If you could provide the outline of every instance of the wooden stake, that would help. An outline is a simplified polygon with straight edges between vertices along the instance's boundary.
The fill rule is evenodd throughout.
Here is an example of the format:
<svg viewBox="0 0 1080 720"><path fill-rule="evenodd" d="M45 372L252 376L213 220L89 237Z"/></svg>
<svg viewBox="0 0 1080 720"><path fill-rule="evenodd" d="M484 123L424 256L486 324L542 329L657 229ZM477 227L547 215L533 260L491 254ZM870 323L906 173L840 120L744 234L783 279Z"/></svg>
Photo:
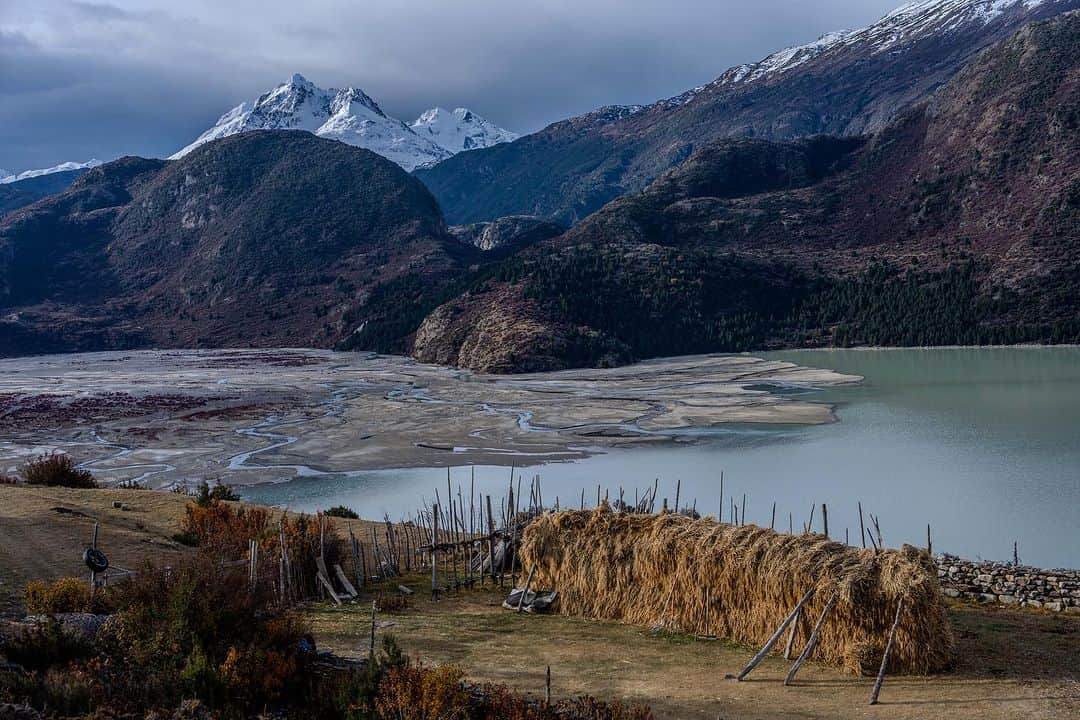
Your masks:
<svg viewBox="0 0 1080 720"><path fill-rule="evenodd" d="M371 622L370 635L369 656L373 661L375 654L376 617L376 601L373 599L371 609Z"/></svg>
<svg viewBox="0 0 1080 720"><path fill-rule="evenodd" d="M550 706L551 702L551 669L549 664L546 669L545 697L545 704Z"/></svg>
<svg viewBox="0 0 1080 720"><path fill-rule="evenodd" d="M862 543L862 546L865 550L866 546L866 532L864 524L863 513L860 500L858 504L859 515L860 525L860 535Z"/></svg>
<svg viewBox="0 0 1080 720"><path fill-rule="evenodd" d="M893 646L903 607L903 597L901 597L898 603L894 621L890 630L887 643L878 675L873 688L870 700L870 705L874 705L878 704L878 699L881 688L883 684L889 660Z"/></svg>
<svg viewBox="0 0 1080 720"><path fill-rule="evenodd" d="M827 615L837 601L838 596L835 592L826 605L814 626L806 645L799 657L790 670L784 682L785 686L791 685L798 671L813 650L817 642L821 628Z"/></svg>
<svg viewBox="0 0 1080 720"><path fill-rule="evenodd" d="M775 500L772 505L772 511L771 518L770 529L775 530L776 505Z"/></svg>
<svg viewBox="0 0 1080 720"><path fill-rule="evenodd" d="M759 652L755 655L744 669L734 678L738 681L742 681L764 658L774 647L782 634L794 620L804 606L814 596L814 590L810 589L803 597L794 609L781 624Z"/></svg>
<svg viewBox="0 0 1080 720"><path fill-rule="evenodd" d="M822 503L822 511L823 521L824 535L829 538L828 516L827 509L827 505L824 503Z"/></svg>

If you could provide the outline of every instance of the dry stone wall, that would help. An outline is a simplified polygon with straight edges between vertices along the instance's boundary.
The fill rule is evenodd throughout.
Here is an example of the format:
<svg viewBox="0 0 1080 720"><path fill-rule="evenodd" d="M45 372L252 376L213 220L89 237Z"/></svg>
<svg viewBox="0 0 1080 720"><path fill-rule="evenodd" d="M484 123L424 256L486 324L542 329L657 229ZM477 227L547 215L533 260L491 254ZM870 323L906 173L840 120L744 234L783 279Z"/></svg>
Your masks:
<svg viewBox="0 0 1080 720"><path fill-rule="evenodd" d="M1041 608L1057 612L1080 613L1080 570L1043 569L997 562L980 562L965 560L942 553L936 557L939 579L946 596L973 599L981 601Z"/></svg>

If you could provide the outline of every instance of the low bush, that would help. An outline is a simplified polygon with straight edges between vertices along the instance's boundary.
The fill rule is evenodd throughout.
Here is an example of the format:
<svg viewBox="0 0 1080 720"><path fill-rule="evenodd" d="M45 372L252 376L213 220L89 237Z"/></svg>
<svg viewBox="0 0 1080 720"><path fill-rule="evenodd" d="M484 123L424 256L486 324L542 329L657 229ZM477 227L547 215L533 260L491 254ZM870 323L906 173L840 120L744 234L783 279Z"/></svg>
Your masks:
<svg viewBox="0 0 1080 720"><path fill-rule="evenodd" d="M386 613L399 613L404 612L411 607L411 601L409 596L400 592L383 592L381 591L376 594L375 602L379 612Z"/></svg>
<svg viewBox="0 0 1080 720"><path fill-rule="evenodd" d="M31 581L25 588L25 601L27 612L32 615L51 615L59 613L69 613L82 612L100 614L105 614L112 611L111 593L107 590L100 590L91 597L88 581L73 577L65 577L52 582L42 581Z"/></svg>
<svg viewBox="0 0 1080 720"><path fill-rule="evenodd" d="M3 654L9 661L29 670L43 671L55 666L66 665L75 660L89 657L94 651L92 645L77 634L65 630L59 621L52 618L16 633L4 641Z"/></svg>
<svg viewBox="0 0 1080 720"><path fill-rule="evenodd" d="M27 483L32 485L55 486L73 488L96 488L97 484L92 474L88 471L78 468L70 456L66 454L54 453L41 456L25 464L20 471Z"/></svg>
<svg viewBox="0 0 1080 720"><path fill-rule="evenodd" d="M279 606L269 587L263 584L250 585L246 569L223 565L218 559L202 553L170 569L146 565L126 584L118 599L119 610L108 641L112 657L121 658L134 681L123 696L137 701L140 707L153 707L176 702L185 697L196 697L212 707L234 706L252 707L279 702L303 683L313 657L314 643L304 622L295 614Z"/></svg>
<svg viewBox="0 0 1080 720"><path fill-rule="evenodd" d="M347 519L359 519L359 515L355 511L348 507L343 505L339 505L325 510L323 514L326 516Z"/></svg>
<svg viewBox="0 0 1080 720"><path fill-rule="evenodd" d="M239 502L241 499L231 486L217 481L213 486L205 480L198 485L195 495L195 501L198 505L206 507L218 501Z"/></svg>

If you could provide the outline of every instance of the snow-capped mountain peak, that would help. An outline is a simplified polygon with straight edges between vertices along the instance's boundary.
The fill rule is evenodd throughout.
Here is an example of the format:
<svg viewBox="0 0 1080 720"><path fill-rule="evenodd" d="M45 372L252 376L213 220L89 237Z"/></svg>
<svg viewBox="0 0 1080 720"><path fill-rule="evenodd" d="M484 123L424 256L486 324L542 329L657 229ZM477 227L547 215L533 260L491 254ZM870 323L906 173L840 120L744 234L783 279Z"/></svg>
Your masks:
<svg viewBox="0 0 1080 720"><path fill-rule="evenodd" d="M299 74L294 74L290 79L265 93L251 104L243 103L221 116L216 124L170 158L176 160L204 143L241 132L260 129L285 129L304 130L325 137L368 149L390 159L410 171L420 166L433 164L463 150L474 149L512 140L517 136L462 108L449 113L437 109L424 114L433 113L430 123L421 128L428 131L418 134L415 123L411 126L386 114L375 100L361 90L351 87L340 90L321 88Z"/></svg>
<svg viewBox="0 0 1080 720"><path fill-rule="evenodd" d="M89 169L104 164L99 159L92 159L85 162L65 162L49 168L28 170L20 173L15 174L0 170L0 184L7 184L36 177L62 172L85 169Z"/></svg>
<svg viewBox="0 0 1080 720"><path fill-rule="evenodd" d="M517 139L518 135L497 126L466 108L455 108L452 112L438 106L423 112L411 125L412 130L421 136L430 138L438 144L454 153L481 148Z"/></svg>

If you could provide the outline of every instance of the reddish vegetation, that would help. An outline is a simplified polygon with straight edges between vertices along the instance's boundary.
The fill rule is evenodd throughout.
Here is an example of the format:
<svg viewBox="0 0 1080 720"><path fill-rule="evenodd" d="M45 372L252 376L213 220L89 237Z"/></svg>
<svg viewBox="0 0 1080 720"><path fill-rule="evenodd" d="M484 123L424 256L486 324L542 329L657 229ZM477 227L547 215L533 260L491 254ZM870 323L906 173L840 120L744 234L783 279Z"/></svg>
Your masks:
<svg viewBox="0 0 1080 720"><path fill-rule="evenodd" d="M123 392L106 392L91 396L77 396L45 393L37 394L7 394L0 396L0 428L15 428L53 424L76 424L139 416L162 411L180 411L205 405L212 399L204 396L176 394L152 394L137 396Z"/></svg>

